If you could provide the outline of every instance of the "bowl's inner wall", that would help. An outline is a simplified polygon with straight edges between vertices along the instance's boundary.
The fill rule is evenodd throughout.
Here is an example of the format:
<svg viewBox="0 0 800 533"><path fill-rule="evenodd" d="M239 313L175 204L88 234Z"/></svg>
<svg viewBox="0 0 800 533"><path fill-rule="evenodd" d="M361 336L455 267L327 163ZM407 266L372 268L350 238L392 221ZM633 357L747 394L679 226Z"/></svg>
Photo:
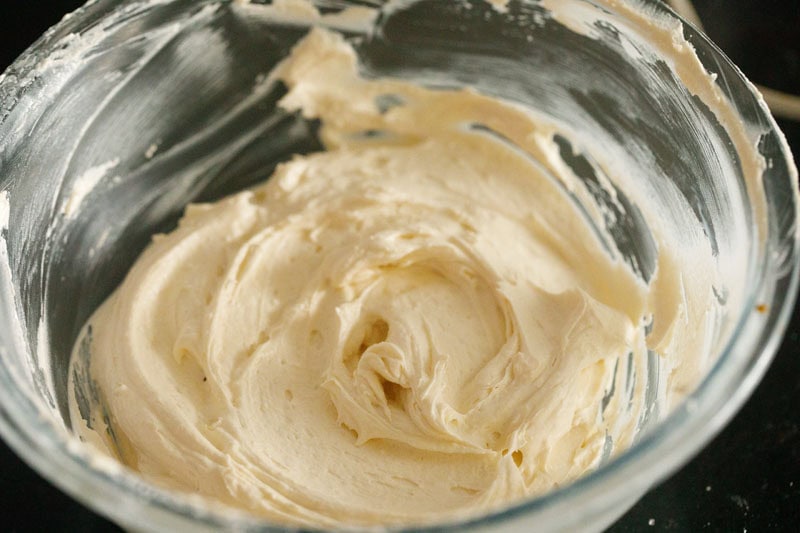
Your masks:
<svg viewBox="0 0 800 533"><path fill-rule="evenodd" d="M119 282L154 233L170 230L188 202L213 200L266 179L276 164L295 154L321 150L316 124L275 108L283 89L260 90L265 76L306 32L304 27L278 24L258 14L257 7L228 3L180 1L167 4L125 3L121 16L66 40L58 58L41 67L0 127L2 183L11 207L7 237L12 273L28 340L38 360L30 373L35 384L67 422L67 371L71 349L80 327ZM690 95L663 60L649 60L644 37L626 34L624 24L596 23L593 37L575 33L552 20L538 3L512 4L512 11L503 15L481 1L464 10L463 4L428 0L383 14L369 34L350 33L367 76L393 76L441 87L471 86L529 107L571 135L554 137L561 156L598 205L616 211L603 222L616 250L647 281L653 274L657 251L637 201L649 197L668 231L704 231L720 264L741 263L750 248L750 212L739 161L724 130L702 102ZM723 300L744 291L734 278L722 276L726 285L715 288ZM618 203L598 184L605 173L621 177L614 183ZM39 331L41 322L48 325L49 341Z"/></svg>

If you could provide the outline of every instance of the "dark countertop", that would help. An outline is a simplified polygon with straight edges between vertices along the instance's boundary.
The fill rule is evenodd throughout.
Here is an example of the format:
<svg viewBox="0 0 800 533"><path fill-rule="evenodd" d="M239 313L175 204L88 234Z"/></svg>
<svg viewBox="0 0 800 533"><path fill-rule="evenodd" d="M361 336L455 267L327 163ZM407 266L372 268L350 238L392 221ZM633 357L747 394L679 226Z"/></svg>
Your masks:
<svg viewBox="0 0 800 533"><path fill-rule="evenodd" d="M800 526L800 308L796 308L789 329L772 366L752 397L727 428L693 460L676 474L651 491L610 530L615 533L638 531L797 531ZM709 34L754 81L800 95L800 2L793 0L696 0L695 4ZM110 531L118 528L66 496L36 474L0 441L0 514L6 531ZM84 2L78 0L41 0L37 2L9 2L5 10L4 32L0 32L0 69L4 69L47 28ZM795 154L800 154L800 123L779 121Z"/></svg>

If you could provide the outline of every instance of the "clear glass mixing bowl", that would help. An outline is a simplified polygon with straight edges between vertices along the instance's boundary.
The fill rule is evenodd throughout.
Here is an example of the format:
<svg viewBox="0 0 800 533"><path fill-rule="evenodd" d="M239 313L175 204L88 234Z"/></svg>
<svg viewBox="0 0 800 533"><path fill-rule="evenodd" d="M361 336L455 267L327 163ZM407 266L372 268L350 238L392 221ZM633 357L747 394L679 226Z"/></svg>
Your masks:
<svg viewBox="0 0 800 533"><path fill-rule="evenodd" d="M199 0L96 0L63 20L17 60L0 81L0 207L4 225L0 250L0 432L19 455L60 488L124 526L135 529L271 529L251 517L157 488L91 454L68 432L67 371L72 344L88 316L116 286L153 233L171 229L187 202L212 200L265 179L277 163L295 154L318 150L317 124L274 108L283 88L263 89L264 77L307 30L290 16L265 16L264 7L239 1ZM625 3L609 3L604 9L589 0L571 0L580 15L567 26L550 18L540 2L512 2L505 11L483 2L320 1L320 23L338 28L355 44L365 76L391 76L442 87L474 86L487 93L533 107L569 128L580 143L586 124L599 125L633 173L618 192L641 186L655 196L672 190L691 210L666 217L663 223L703 227L720 264L743 280L718 288L720 299L741 302L719 317L712 368L698 387L665 418L654 400L636 445L569 486L479 519L447 526L539 531L601 529L631 506L646 490L682 464L721 429L753 389L773 356L793 303L797 284L797 173L781 133L751 85L711 42L689 26L678 26L749 132L755 132L766 164L760 180L767 203L767 220L760 230L739 159L725 126L681 83L668 59L651 60L660 53L645 35L631 36ZM647 276L656 253L636 218L624 217L607 227L618 249ZM337 13L350 4L376 10L366 28ZM653 15L674 17L659 1L641 3ZM592 37L566 27L593 19ZM563 138L565 164L581 164ZM655 367L648 369L650 381L659 380Z"/></svg>

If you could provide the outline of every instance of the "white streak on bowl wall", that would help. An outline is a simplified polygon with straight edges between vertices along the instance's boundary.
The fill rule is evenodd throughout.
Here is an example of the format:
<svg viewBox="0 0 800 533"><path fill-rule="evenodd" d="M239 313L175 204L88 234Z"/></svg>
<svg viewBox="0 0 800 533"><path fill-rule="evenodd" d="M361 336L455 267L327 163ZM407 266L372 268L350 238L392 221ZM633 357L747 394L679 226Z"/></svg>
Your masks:
<svg viewBox="0 0 800 533"><path fill-rule="evenodd" d="M0 311L11 319L7 325L10 335L4 337L4 342L0 346L0 361L18 383L31 383L30 375L26 378L19 374L20 366L11 363L9 352L26 353L25 361L29 367L33 367L30 353L26 348L26 344L22 326L19 321L16 311L17 298L12 279L8 249L8 244L5 236L8 230L10 214L10 205L8 191L4 190L0 192L0 292L8 297L0 299L0 305L8 308ZM33 402L38 406L42 402Z"/></svg>
<svg viewBox="0 0 800 533"><path fill-rule="evenodd" d="M508 10L508 6L509 0L486 0L487 3L491 5L494 10L500 13L506 13Z"/></svg>
<svg viewBox="0 0 800 533"><path fill-rule="evenodd" d="M38 364L35 370L35 379L43 389L45 399L47 400L47 404L52 410L54 415L58 415L58 411L53 393L55 391L54 374L52 367L52 358L50 348L50 340L48 328L44 313L40 317L37 330L37 336L36 357Z"/></svg>
<svg viewBox="0 0 800 533"><path fill-rule="evenodd" d="M68 198L62 207L62 214L69 219L75 216L85 198L86 198L106 175L119 164L119 158L115 158L105 163L90 168L75 180Z"/></svg>
<svg viewBox="0 0 800 533"><path fill-rule="evenodd" d="M38 411L38 415L44 419L52 420L59 415L53 404L52 395L49 390L41 390L42 383L37 394L37 381L41 373L46 372L50 362L48 358L45 366L37 365L26 339L23 325L20 321L17 311L18 298L13 285L8 246L4 233L9 229L10 207L8 191L2 190L0 194L0 293L6 295L0 302L6 308L1 311L8 319L6 333L0 346L0 359L20 391L27 396ZM24 354L24 366L17 363L9 356L9 352ZM66 434L66 429L62 426L57 426ZM46 401L39 401L44 397Z"/></svg>
<svg viewBox="0 0 800 533"><path fill-rule="evenodd" d="M0 192L0 231L4 231L8 230L9 225L10 211L10 204L8 196L8 191L4 190ZM5 239L3 236L2 239L5 243Z"/></svg>

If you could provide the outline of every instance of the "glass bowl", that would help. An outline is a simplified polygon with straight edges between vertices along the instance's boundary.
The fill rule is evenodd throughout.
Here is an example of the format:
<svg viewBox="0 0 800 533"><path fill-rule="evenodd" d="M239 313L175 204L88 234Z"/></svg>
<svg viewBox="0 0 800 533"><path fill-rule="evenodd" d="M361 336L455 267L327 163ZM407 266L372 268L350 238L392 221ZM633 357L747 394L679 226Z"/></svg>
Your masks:
<svg viewBox="0 0 800 533"><path fill-rule="evenodd" d="M152 486L116 463L91 452L69 432L68 370L71 348L85 320L119 283L152 234L172 229L187 202L213 200L264 180L281 160L321 149L316 123L275 109L280 92L258 90L271 69L309 29L290 1L265 5L234 0L96 0L75 12L49 31L9 68L0 82L0 209L3 225L0 268L0 432L22 458L64 491L123 526L131 529L264 530L279 528L237 511ZM434 87L470 87L537 110L567 128L576 142L589 144L587 124L600 131L607 165L638 169L616 186L619 191L676 197L688 210L665 210L663 223L677 231L700 228L711 244L724 281L717 296L728 305L715 324L709 369L701 383L669 410L653 396L635 446L605 461L597 470L560 489L484 516L437 526L505 530L600 530L622 514L647 490L685 462L722 428L752 391L772 359L794 303L798 274L797 173L782 135L756 90L713 44L656 0L635 3L564 0L556 17L546 9L555 2L319 1L315 22L341 31L357 49L365 77L392 76ZM618 250L647 275L657 254L634 219L612 230ZM658 387L658 364L650 361L647 384ZM764 158L755 173L747 163L751 151ZM714 114L715 104L731 112L725 119ZM717 95L719 102L709 105L702 95ZM575 158L570 146L563 159Z"/></svg>

